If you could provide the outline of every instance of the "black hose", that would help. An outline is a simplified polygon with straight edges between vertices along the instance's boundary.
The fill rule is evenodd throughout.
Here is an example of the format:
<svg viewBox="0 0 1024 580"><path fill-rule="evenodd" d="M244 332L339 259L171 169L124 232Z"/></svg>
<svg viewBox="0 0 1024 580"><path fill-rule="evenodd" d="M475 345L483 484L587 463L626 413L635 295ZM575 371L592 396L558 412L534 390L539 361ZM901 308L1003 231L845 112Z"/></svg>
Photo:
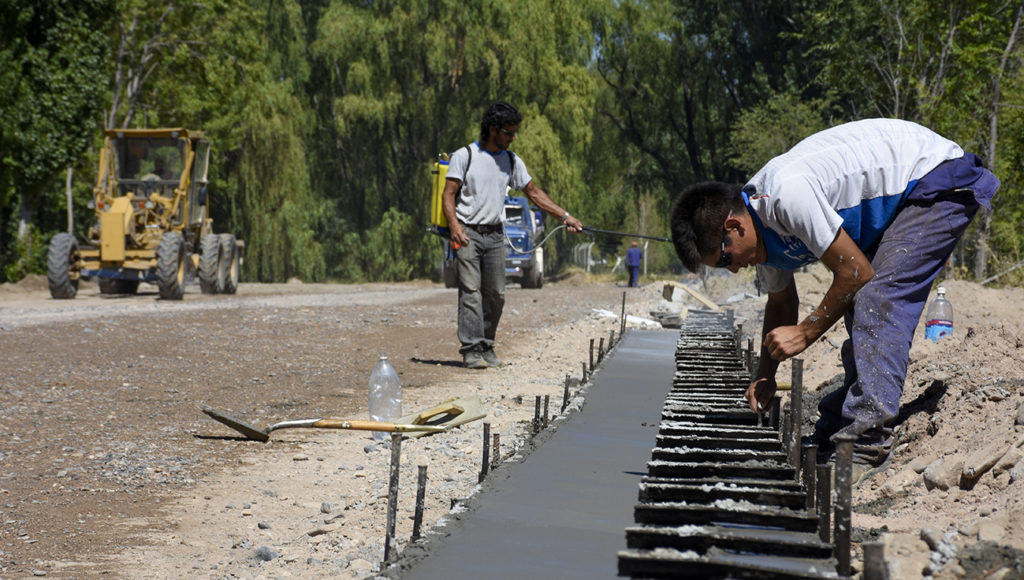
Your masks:
<svg viewBox="0 0 1024 580"><path fill-rule="evenodd" d="M612 231L598 229L587 226L582 226L582 231L590 233L612 235L623 237L632 237L655 240L665 242L671 242L672 240L668 238L631 233L627 233Z"/></svg>

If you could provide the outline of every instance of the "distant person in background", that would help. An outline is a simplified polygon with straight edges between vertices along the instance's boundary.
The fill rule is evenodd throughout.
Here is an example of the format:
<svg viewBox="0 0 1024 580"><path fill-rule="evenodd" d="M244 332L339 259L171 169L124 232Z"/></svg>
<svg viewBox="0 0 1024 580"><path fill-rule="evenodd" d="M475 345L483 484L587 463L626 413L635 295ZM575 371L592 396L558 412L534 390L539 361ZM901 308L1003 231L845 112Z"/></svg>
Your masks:
<svg viewBox="0 0 1024 580"><path fill-rule="evenodd" d="M495 335L505 301L505 236L503 232L504 204L507 188L521 190L533 204L559 220L571 232L580 233L583 223L553 201L531 178L523 161L507 150L516 137L522 116L511 104L497 101L487 109L481 121L479 140L454 152L451 157L442 198L442 208L449 225L451 242L456 254L459 294L457 334L465 368L477 369L501 366L501 361L494 352Z"/></svg>
<svg viewBox="0 0 1024 580"><path fill-rule="evenodd" d="M843 318L849 337L840 350L845 373L843 386L823 397L818 407L820 416L811 439L819 448L819 461L827 460L839 434L854 437L854 482L888 463L914 334L931 287L980 206L988 207L1000 183L975 154L966 153L959 145L915 123L893 119L870 119L840 125L807 137L788 152L771 160L745 184L704 183L691 186L676 200L671 217L672 240L683 264L692 272L703 265L737 271L755 265L760 286L768 292L764 315L760 364L745 396L754 412L765 409L777 390L775 375L780 362L799 354ZM803 319L793 271L818 260L832 272L831 286Z"/></svg>
<svg viewBox="0 0 1024 580"><path fill-rule="evenodd" d="M629 287L638 287L638 280L640 267L643 259L643 253L639 248L637 242L633 241L631 247L627 250L625 263L629 273Z"/></svg>

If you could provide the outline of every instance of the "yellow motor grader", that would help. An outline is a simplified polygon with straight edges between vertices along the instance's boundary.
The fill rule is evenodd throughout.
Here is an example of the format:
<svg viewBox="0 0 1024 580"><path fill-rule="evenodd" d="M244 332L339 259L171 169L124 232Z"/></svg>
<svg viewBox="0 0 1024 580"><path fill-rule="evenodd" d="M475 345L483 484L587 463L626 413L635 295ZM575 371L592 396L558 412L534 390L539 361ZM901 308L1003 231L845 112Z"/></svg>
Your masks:
<svg viewBox="0 0 1024 580"><path fill-rule="evenodd" d="M97 277L101 294L134 294L142 281L156 283L161 299L181 300L187 283L198 273L201 292L235 294L239 280L239 259L244 243L231 234L214 234L212 220L209 216L208 168L210 144L201 132L177 128L159 129L107 129L99 163L97 182L90 205L95 211L95 220L89 229L87 243L80 246L72 234L60 233L52 238L48 252L48 286L53 299L75 298L81 277Z"/></svg>

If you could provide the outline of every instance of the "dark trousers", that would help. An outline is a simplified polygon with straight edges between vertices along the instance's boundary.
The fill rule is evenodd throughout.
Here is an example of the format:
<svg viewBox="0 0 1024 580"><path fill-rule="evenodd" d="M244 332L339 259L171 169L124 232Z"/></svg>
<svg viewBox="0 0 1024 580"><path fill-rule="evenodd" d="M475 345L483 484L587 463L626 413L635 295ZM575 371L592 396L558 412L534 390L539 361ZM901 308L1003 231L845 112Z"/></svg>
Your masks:
<svg viewBox="0 0 1024 580"><path fill-rule="evenodd" d="M473 229L466 229L470 242L456 251L459 285L459 297L457 333L462 354L472 350L489 350L493 348L496 330L502 314L505 301L505 268L506 252L503 233L500 228L496 231L482 234Z"/></svg>
<svg viewBox="0 0 1024 580"><path fill-rule="evenodd" d="M629 287L638 287L639 266L627 266L629 274Z"/></svg>
<svg viewBox="0 0 1024 580"><path fill-rule="evenodd" d="M845 375L844 385L822 399L819 405L820 416L813 438L824 446L833 435L840 433L855 436L854 456L862 462L879 463L887 457L892 445L892 425L898 415L912 340L933 281L942 269L979 207L972 192L962 190L941 193L932 201L909 200L883 235L878 245L868 256L875 271L874 277L855 295L853 307L845 314L845 324L850 337L841 348Z"/></svg>

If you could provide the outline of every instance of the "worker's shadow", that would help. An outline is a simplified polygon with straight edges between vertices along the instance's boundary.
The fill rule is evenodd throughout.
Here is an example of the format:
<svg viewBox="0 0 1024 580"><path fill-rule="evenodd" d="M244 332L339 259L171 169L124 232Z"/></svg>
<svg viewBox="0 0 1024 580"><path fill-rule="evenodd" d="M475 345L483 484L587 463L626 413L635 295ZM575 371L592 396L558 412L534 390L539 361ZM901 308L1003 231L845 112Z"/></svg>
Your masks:
<svg viewBox="0 0 1024 580"><path fill-rule="evenodd" d="M421 364L461 368L464 366L462 360L444 360L424 359L413 357L409 360L414 363Z"/></svg>
<svg viewBox="0 0 1024 580"><path fill-rule="evenodd" d="M893 426L901 424L915 414L923 412L931 414L936 410L941 399L947 393L948 388L942 380L934 380L931 385L914 400L904 405L902 405Z"/></svg>

